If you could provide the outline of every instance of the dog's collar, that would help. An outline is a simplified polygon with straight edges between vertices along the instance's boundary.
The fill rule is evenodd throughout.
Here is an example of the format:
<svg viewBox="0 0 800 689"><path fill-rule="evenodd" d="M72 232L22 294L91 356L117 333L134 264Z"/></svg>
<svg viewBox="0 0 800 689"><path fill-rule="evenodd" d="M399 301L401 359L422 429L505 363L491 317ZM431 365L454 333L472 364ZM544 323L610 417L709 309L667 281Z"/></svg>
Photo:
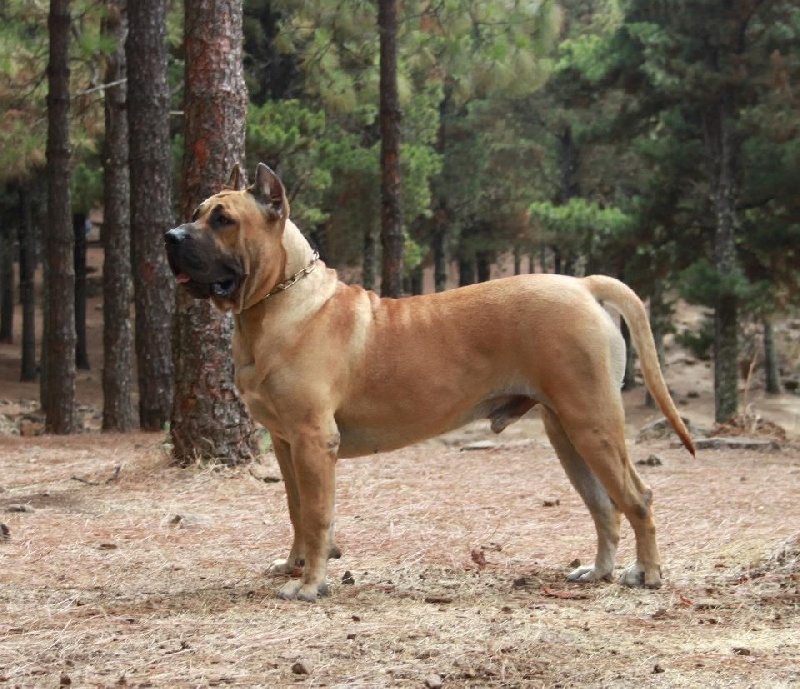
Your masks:
<svg viewBox="0 0 800 689"><path fill-rule="evenodd" d="M262 301L288 289L304 277L311 273L316 267L319 256L318 252L314 251L310 263L292 276L292 277L277 285L262 299Z"/></svg>

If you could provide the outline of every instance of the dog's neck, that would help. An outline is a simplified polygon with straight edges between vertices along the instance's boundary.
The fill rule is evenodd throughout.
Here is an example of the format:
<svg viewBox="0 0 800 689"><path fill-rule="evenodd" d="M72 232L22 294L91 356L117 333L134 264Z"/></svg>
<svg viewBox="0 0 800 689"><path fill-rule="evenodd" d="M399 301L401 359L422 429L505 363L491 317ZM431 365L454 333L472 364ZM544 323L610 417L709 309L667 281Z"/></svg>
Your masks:
<svg viewBox="0 0 800 689"><path fill-rule="evenodd" d="M282 280L287 280L310 264L314 257L315 252L305 237L291 220L287 220L284 230L282 242L286 258L284 274Z"/></svg>
<svg viewBox="0 0 800 689"><path fill-rule="evenodd" d="M240 314L249 310L277 294L281 290L276 290L280 285L314 264L316 254L307 240L291 220L287 220L281 236L282 256L273 255L270 262L260 263L254 266L255 270L249 276L252 287L244 296L239 310Z"/></svg>

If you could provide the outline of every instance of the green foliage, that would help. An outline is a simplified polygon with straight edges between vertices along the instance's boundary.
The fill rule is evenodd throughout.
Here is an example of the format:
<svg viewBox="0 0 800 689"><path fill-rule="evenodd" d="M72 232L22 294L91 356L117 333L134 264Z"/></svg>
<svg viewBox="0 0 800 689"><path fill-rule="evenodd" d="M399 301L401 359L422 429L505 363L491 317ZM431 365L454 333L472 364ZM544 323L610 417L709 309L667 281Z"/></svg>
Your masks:
<svg viewBox="0 0 800 689"><path fill-rule="evenodd" d="M80 161L72 167L72 199L73 213L82 213L86 214L94 207L102 203L103 189L103 182L102 167L95 161L88 162Z"/></svg>
<svg viewBox="0 0 800 689"><path fill-rule="evenodd" d="M712 353L714 342L714 325L713 318L706 317L701 322L697 330L693 330L687 328L676 334L675 339L676 343L688 350L696 357L702 360L706 360L710 358Z"/></svg>
<svg viewBox="0 0 800 689"><path fill-rule="evenodd" d="M701 258L683 271L679 287L680 294L687 302L713 307L722 295L735 295L739 300L746 301L751 297L751 286L743 274L721 275L710 263L707 259Z"/></svg>

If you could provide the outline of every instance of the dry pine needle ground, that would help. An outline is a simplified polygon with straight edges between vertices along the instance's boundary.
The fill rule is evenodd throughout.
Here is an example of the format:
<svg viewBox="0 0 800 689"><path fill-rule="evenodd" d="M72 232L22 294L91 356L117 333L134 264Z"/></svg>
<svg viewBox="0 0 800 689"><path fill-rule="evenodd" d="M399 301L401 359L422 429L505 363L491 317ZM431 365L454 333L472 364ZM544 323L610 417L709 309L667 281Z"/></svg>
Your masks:
<svg viewBox="0 0 800 689"><path fill-rule="evenodd" d="M766 454L708 451L695 460L662 441L632 447L634 460L658 452L663 465L639 469L654 489L666 583L659 591L628 590L613 584L579 586L563 581L574 558L591 561L595 540L590 519L545 442L523 439L468 453L436 441L375 458L340 462L336 526L345 557L329 566L332 595L315 606L275 600L276 581L265 574L271 560L286 555L290 534L282 483L259 480L247 469L171 468L155 436L81 436L68 438L0 438L0 520L8 530L0 539L0 686L310 686L373 687L378 686L603 687L786 687L800 685L800 451L794 446ZM619 565L632 559L632 533L625 526ZM268 478L278 472L268 456L257 475Z"/></svg>

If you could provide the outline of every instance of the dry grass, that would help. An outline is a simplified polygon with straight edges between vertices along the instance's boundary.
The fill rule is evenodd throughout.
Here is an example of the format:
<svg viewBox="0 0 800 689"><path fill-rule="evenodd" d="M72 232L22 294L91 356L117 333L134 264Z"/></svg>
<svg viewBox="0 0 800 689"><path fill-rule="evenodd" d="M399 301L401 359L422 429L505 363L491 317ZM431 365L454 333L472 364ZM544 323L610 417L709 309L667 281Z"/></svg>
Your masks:
<svg viewBox="0 0 800 689"><path fill-rule="evenodd" d="M657 443L634 447L635 458L657 451L665 465L640 469L655 490L667 584L659 591L628 590L615 585L568 585L563 578L574 557L590 561L595 543L590 520L545 443L515 440L491 450L466 452L434 442L376 458L341 461L338 491L338 531L345 558L330 563L331 596L315 606L275 600L277 582L264 574L271 560L285 555L290 536L282 484L259 481L247 469L170 468L155 436L92 436L64 438L0 438L0 517L11 537L0 543L0 686L55 686L68 677L74 686L420 686L434 674L448 686L761 686L780 687L800 683L798 543L790 540L800 524L800 454L795 448L764 455L709 452L697 460ZM632 558L632 535L625 529L620 564ZM310 674L294 674L292 667L299 658ZM348 571L356 583L340 583ZM262 473L278 474L269 463Z"/></svg>

